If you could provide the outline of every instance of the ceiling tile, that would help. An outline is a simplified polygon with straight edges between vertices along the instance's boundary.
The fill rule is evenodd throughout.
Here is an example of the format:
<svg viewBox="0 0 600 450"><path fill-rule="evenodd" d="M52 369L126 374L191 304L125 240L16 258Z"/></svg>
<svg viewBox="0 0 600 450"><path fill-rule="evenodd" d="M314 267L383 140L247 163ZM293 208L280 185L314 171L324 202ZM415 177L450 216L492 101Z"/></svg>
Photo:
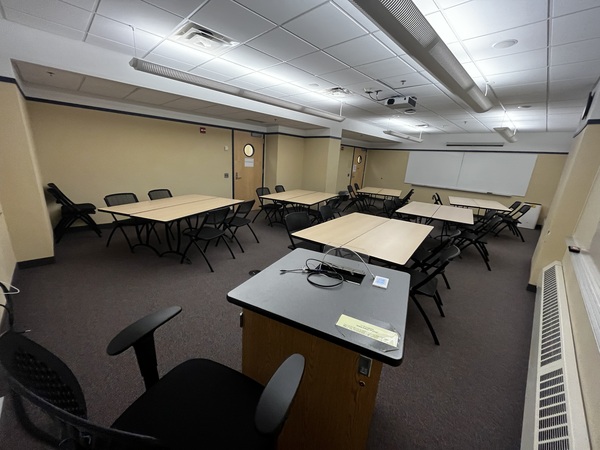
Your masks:
<svg viewBox="0 0 600 450"><path fill-rule="evenodd" d="M533 83L542 82L547 81L547 68L539 68L523 71L515 71L502 74L489 75L488 80L492 88L496 89L496 86L503 87Z"/></svg>
<svg viewBox="0 0 600 450"><path fill-rule="evenodd" d="M597 0L572 0L570 1L555 1L551 3L552 7L552 16L557 16L564 15L596 7L598 7L598 3Z"/></svg>
<svg viewBox="0 0 600 450"><path fill-rule="evenodd" d="M280 79L285 82L289 82L307 89L321 89L329 87L333 87L333 84L288 64L280 64L263 70L261 71Z"/></svg>
<svg viewBox="0 0 600 450"><path fill-rule="evenodd" d="M131 46L123 44L119 42L94 35L90 34L86 38L85 42L91 45L108 49L109 50L129 55L134 57L134 48Z"/></svg>
<svg viewBox="0 0 600 450"><path fill-rule="evenodd" d="M78 40L83 40L85 36L85 32L81 30L77 30L70 27L52 22L49 22L41 18L35 17L25 13L5 7L4 10L5 17L9 20L29 27L71 39Z"/></svg>
<svg viewBox="0 0 600 450"><path fill-rule="evenodd" d="M583 61L588 61L600 59L600 38L594 39L556 46L550 47L550 60L551 64L564 64Z"/></svg>
<svg viewBox="0 0 600 450"><path fill-rule="evenodd" d="M370 35L367 35L327 48L326 52L352 66L364 65L373 62L390 58L395 55L391 51Z"/></svg>
<svg viewBox="0 0 600 450"><path fill-rule="evenodd" d="M586 74L596 74L600 75L600 58L599 60L557 65L550 68L550 81L556 81L565 80L586 78L595 80L597 77L590 77Z"/></svg>
<svg viewBox="0 0 600 450"><path fill-rule="evenodd" d="M275 86L282 84L282 81L278 79L263 73L255 72L250 74L242 76L231 81L237 85L241 85L238 83L249 83L255 86L259 89Z"/></svg>
<svg viewBox="0 0 600 450"><path fill-rule="evenodd" d="M570 43L582 40L600 38L600 27L597 26L600 21L600 7L577 13L552 19L551 23L552 29L551 45L558 45Z"/></svg>
<svg viewBox="0 0 600 450"><path fill-rule="evenodd" d="M190 16L194 11L209 0L142 0L145 2L170 12L183 18Z"/></svg>
<svg viewBox="0 0 600 450"><path fill-rule="evenodd" d="M93 19L89 32L93 36L110 40L123 44L132 48L134 47L134 30L130 27L120 22L97 15Z"/></svg>
<svg viewBox="0 0 600 450"><path fill-rule="evenodd" d="M236 0L241 4L277 24L282 24L312 8L320 4L324 3L324 0L304 0L300 1L294 0Z"/></svg>
<svg viewBox="0 0 600 450"><path fill-rule="evenodd" d="M244 46L239 46L220 57L231 62L239 64L255 70L260 70L279 64L281 61L257 50Z"/></svg>
<svg viewBox="0 0 600 450"><path fill-rule="evenodd" d="M471 56L475 61L492 57L499 57L516 53L521 53L548 47L547 36L547 21L543 21L521 27L466 40L464 41L464 45ZM517 44L507 48L492 48L493 44L504 41L514 39L518 41Z"/></svg>
<svg viewBox="0 0 600 450"><path fill-rule="evenodd" d="M229 0L213 0L204 5L198 12L191 16L191 20L212 30L240 42L244 42L276 27L273 23L265 19L243 7Z"/></svg>
<svg viewBox="0 0 600 450"><path fill-rule="evenodd" d="M315 75L318 75L343 69L349 67L327 54L321 51L318 51L313 53L288 61L293 66L298 67Z"/></svg>
<svg viewBox="0 0 600 450"><path fill-rule="evenodd" d="M381 80L381 81L395 90L404 93L408 90L412 89L412 87L429 84L428 82L421 74L417 73L411 73L407 74L401 75L385 78ZM409 93L408 95L413 95Z"/></svg>
<svg viewBox="0 0 600 450"><path fill-rule="evenodd" d="M208 54L191 48L185 45L173 42L169 40L165 40L158 45L148 56L160 56L178 61L191 68L198 66L208 61L214 57Z"/></svg>
<svg viewBox="0 0 600 450"><path fill-rule="evenodd" d="M511 72L528 70L545 67L547 66L547 53L545 49L541 49L528 52L481 60L477 62L477 67L481 70L484 75L489 76Z"/></svg>
<svg viewBox="0 0 600 450"><path fill-rule="evenodd" d="M327 3L285 24L285 28L303 39L321 49L367 34L364 29L333 5L329 3ZM331 30L335 30L334 34Z"/></svg>
<svg viewBox="0 0 600 450"><path fill-rule="evenodd" d="M547 0L504 0L500 1L471 1L446 9L444 13L452 27L461 39L468 39L522 26L530 23L547 20Z"/></svg>
<svg viewBox="0 0 600 450"><path fill-rule="evenodd" d="M21 12L34 17L43 18L45 22L49 22L54 23L68 27L74 30L85 31L92 18L92 13L88 10L73 6L67 3L56 0L33 0L29 1L17 0L3 0L1 5L5 8Z"/></svg>
<svg viewBox="0 0 600 450"><path fill-rule="evenodd" d="M357 66L356 69L368 76L375 78L385 78L389 76L394 76L412 73L416 71L411 67L398 57L393 57L367 64Z"/></svg>
<svg viewBox="0 0 600 450"><path fill-rule="evenodd" d="M249 68L240 65L220 58L215 58L202 64L200 67L207 70L221 74L223 77L223 79L230 79L235 78L246 75L254 71Z"/></svg>
<svg viewBox="0 0 600 450"><path fill-rule="evenodd" d="M98 13L105 17L114 19L133 27L138 28L162 37L168 37L181 21L181 18L164 10L151 5L140 0L129 0L124 2L120 0L100 0L98 8Z"/></svg>
<svg viewBox="0 0 600 450"><path fill-rule="evenodd" d="M275 57L285 61L300 57L317 50L315 47L298 38L282 28L277 28L254 39L248 43L249 46Z"/></svg>
<svg viewBox="0 0 600 450"><path fill-rule="evenodd" d="M338 71L329 73L321 75L320 78L342 87L344 87L349 84L355 84L361 82L371 83L371 79L367 77L359 72L353 69L345 69Z"/></svg>

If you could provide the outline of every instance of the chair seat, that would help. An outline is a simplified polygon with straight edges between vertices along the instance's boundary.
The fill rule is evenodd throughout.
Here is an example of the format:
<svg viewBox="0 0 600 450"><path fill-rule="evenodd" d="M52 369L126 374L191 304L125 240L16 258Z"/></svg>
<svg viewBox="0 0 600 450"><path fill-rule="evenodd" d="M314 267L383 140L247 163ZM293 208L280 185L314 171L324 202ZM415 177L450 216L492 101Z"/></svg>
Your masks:
<svg viewBox="0 0 600 450"><path fill-rule="evenodd" d="M245 226L251 223L251 220L247 218L237 217L237 216L227 220L226 221L227 226L236 227L240 227Z"/></svg>
<svg viewBox="0 0 600 450"><path fill-rule="evenodd" d="M207 359L191 359L177 366L141 396L113 423L112 428L154 436L167 443L170 447L178 450L203 448L244 449L269 448L270 440L255 429L254 416L257 403L264 388L259 383L232 369ZM188 389L180 389L184 385Z"/></svg>
<svg viewBox="0 0 600 450"><path fill-rule="evenodd" d="M195 229L188 229L184 230L183 235L191 236L198 240L211 240L219 237L220 236L224 235L224 231L220 229L212 227L205 227L199 230Z"/></svg>

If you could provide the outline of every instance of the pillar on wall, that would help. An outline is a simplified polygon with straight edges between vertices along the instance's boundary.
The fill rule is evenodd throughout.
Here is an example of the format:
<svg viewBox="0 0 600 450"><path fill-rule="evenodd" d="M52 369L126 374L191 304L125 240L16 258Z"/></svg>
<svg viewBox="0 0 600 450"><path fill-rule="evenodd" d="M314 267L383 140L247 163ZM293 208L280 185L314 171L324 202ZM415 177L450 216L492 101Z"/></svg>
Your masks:
<svg viewBox="0 0 600 450"><path fill-rule="evenodd" d="M600 153L597 148L597 144L600 140L600 125L590 125L585 127L573 141L559 184L542 229L541 235L532 258L529 285L536 285L541 269L555 260L561 260L566 249L566 239L574 234L579 219L581 215L598 170L600 166Z"/></svg>
<svg viewBox="0 0 600 450"><path fill-rule="evenodd" d="M0 155L0 201L2 205L10 241L17 261L26 262L51 258L54 254L53 234L45 199L42 179L39 172L33 139L25 100L14 83L0 82L0 120L3 125L0 131L0 144L2 148Z"/></svg>

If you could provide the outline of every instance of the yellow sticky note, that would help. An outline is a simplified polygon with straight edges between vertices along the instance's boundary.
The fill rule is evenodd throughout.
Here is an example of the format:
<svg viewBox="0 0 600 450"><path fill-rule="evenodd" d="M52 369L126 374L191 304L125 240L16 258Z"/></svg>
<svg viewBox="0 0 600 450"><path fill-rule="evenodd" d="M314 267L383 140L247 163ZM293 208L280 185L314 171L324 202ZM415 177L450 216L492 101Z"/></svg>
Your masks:
<svg viewBox="0 0 600 450"><path fill-rule="evenodd" d="M396 348L398 344L398 333L394 331L391 331L364 321L353 318L342 313L336 325L368 337Z"/></svg>

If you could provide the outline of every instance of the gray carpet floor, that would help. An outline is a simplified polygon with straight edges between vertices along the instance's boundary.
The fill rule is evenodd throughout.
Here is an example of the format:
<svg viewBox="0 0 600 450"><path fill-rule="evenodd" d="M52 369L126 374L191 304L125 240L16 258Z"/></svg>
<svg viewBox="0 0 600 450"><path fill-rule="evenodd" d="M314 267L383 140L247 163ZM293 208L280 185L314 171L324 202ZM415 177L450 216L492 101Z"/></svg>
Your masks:
<svg viewBox="0 0 600 450"><path fill-rule="evenodd" d="M107 229L101 239L88 230L69 232L56 247L56 263L49 265L18 270L13 283L22 291L13 297L17 330L30 330L27 335L59 355L76 374L86 395L90 418L107 426L144 390L132 351L113 358L106 355L106 345L119 330L144 315L165 306L181 305L184 312L156 333L160 374L188 358L207 357L237 369L241 366L241 330L239 326L239 308L226 302L226 293L249 278L251 270L264 268L288 252L289 239L283 226L270 227L260 217L253 226L261 242L257 244L247 229L238 232L246 253L233 246L237 259L232 259L225 246L210 247L207 253L216 272L212 274L198 252L191 252L192 264L181 264L175 256L159 258L145 247L130 252L122 236L117 235L106 249ZM468 249L448 267L447 274L451 284L450 290L440 283L446 318L441 318L430 298L422 301L441 342L441 346L435 346L423 319L413 304L409 303L404 362L398 367L384 366L367 449L519 449L532 319L535 295L527 290L531 257L540 231L523 229L525 244L506 230L498 236L488 238L492 270L488 271L475 248ZM6 398L0 421L0 449L44 449L48 447L30 438L15 420L10 399Z"/></svg>

